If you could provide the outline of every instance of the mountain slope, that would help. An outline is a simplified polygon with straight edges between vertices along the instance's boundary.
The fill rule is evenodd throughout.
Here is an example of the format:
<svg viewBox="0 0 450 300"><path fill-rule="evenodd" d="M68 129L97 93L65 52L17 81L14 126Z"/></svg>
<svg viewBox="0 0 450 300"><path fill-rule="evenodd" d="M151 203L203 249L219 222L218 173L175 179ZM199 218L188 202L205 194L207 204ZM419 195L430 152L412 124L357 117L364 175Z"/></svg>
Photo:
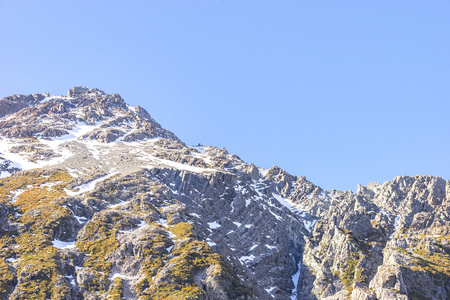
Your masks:
<svg viewBox="0 0 450 300"><path fill-rule="evenodd" d="M207 146L190 147L159 125L142 107L131 107L118 95L109 95L97 89L75 87L65 96L51 96L47 94L17 95L0 99L0 205L0 299L7 299L246 299L448 299L450 293L449 182L432 176L399 177L390 182L359 187L357 193L324 190L303 178L291 175L276 166L266 170L247 163L223 149Z"/></svg>

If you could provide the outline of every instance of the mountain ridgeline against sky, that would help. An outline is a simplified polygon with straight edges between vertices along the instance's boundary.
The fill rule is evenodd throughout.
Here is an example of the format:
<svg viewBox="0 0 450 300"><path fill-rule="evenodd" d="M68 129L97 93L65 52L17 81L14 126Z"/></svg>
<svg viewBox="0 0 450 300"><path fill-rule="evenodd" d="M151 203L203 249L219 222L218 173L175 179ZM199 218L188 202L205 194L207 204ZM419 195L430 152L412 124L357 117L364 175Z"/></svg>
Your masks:
<svg viewBox="0 0 450 300"><path fill-rule="evenodd" d="M144 108L130 106L117 94L109 95L97 89L74 87L64 96L52 96L48 94L14 95L0 100L0 299L256 299L450 299L450 181L431 176L397 177L390 182L358 186L357 192L333 190L325 191L303 177L294 176L275 166L269 169L259 168L222 149L211 146L188 146L156 122Z"/></svg>

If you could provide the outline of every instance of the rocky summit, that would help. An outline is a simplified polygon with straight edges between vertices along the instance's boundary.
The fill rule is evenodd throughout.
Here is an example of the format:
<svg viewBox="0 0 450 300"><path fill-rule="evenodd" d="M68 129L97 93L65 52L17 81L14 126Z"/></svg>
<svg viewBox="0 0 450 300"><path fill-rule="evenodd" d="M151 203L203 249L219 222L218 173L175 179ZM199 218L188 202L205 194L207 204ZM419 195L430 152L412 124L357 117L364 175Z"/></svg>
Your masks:
<svg viewBox="0 0 450 300"><path fill-rule="evenodd" d="M269 169L259 168L222 149L211 146L189 146L158 124L143 107L131 107L117 94L107 94L101 90L75 86L64 96L52 96L48 94L14 95L0 100L0 299L209 299L213 300L232 299L450 299L450 181L431 176L397 177L389 182L358 186L357 192L322 189L303 177L294 176L275 166Z"/></svg>

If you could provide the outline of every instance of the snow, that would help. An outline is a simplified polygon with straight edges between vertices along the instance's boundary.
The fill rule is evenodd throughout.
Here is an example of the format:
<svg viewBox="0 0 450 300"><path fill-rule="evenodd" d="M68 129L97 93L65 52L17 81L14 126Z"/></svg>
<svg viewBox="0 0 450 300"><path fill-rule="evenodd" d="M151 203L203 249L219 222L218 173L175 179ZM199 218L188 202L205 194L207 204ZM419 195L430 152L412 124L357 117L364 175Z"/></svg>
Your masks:
<svg viewBox="0 0 450 300"><path fill-rule="evenodd" d="M383 210L380 210L380 212L384 215L388 217L390 217L390 214Z"/></svg>
<svg viewBox="0 0 450 300"><path fill-rule="evenodd" d="M218 245L214 242L213 242L209 239L206 240L206 241L209 246L212 247L216 245Z"/></svg>
<svg viewBox="0 0 450 300"><path fill-rule="evenodd" d="M283 221L283 218L273 212L269 209L268 208L269 213L270 213L274 216L275 216L276 219L280 221Z"/></svg>
<svg viewBox="0 0 450 300"><path fill-rule="evenodd" d="M162 225L164 227L168 228L167 221L167 220L160 218L162 219L158 219L160 220L155 223Z"/></svg>
<svg viewBox="0 0 450 300"><path fill-rule="evenodd" d="M6 171L0 171L0 179L3 178L9 177L11 174L10 172Z"/></svg>
<svg viewBox="0 0 450 300"><path fill-rule="evenodd" d="M92 181L74 188L74 189L78 189L78 192L73 192L69 190L65 189L65 192L70 196L80 195L80 194L88 192L94 190L95 187L97 183L105 180L110 177L114 176L114 175L118 174L118 172L114 172L114 173L109 174L96 179Z"/></svg>
<svg viewBox="0 0 450 300"><path fill-rule="evenodd" d="M273 286L269 288L264 289L267 291L267 292L273 296L272 293L272 292L276 287Z"/></svg>
<svg viewBox="0 0 450 300"><path fill-rule="evenodd" d="M10 192L14 194L13 195L11 201L12 203L16 202L17 199L19 195L23 193L26 190L21 189L14 191L12 191Z"/></svg>
<svg viewBox="0 0 450 300"><path fill-rule="evenodd" d="M152 157L152 160L158 163L172 167L179 170L183 170L192 172L196 173L209 172L207 171L213 172L217 171L214 169L206 168L202 168L188 165L168 160Z"/></svg>
<svg viewBox="0 0 450 300"><path fill-rule="evenodd" d="M170 240L171 238L172 243L173 241L174 243L177 238L177 236L170 231L167 231L167 235L168 233Z"/></svg>
<svg viewBox="0 0 450 300"><path fill-rule="evenodd" d="M143 227L147 225L147 223L143 220L141 220L139 224L138 223L137 227L126 230L119 230L119 233L125 233L125 234L130 232L138 230Z"/></svg>
<svg viewBox="0 0 450 300"><path fill-rule="evenodd" d="M174 246L174 245L167 247L166 250L167 251L170 253Z"/></svg>
<svg viewBox="0 0 450 300"><path fill-rule="evenodd" d="M127 105L127 108L132 111L135 112L136 112L136 108L137 110L136 106Z"/></svg>
<svg viewBox="0 0 450 300"><path fill-rule="evenodd" d="M209 222L207 223L210 228L212 229L216 229L222 226L218 223L216 222L218 221L213 221L215 222Z"/></svg>
<svg viewBox="0 0 450 300"><path fill-rule="evenodd" d="M205 150L205 146L193 146L192 148L196 149L199 153L203 153Z"/></svg>
<svg viewBox="0 0 450 300"><path fill-rule="evenodd" d="M275 193L272 194L275 199L283 205L287 207L287 208L291 210L294 209L293 204L289 201L280 195L279 195Z"/></svg>
<svg viewBox="0 0 450 300"><path fill-rule="evenodd" d="M139 278L139 276L129 276L118 273L114 273L111 277L111 280L114 280L116 278L120 278L128 280L135 280Z"/></svg>
<svg viewBox="0 0 450 300"><path fill-rule="evenodd" d="M53 158L49 160L37 160L34 162L28 160L26 155L22 155L19 153L13 153L10 151L13 147L23 145L12 139L0 138L0 151L2 154L3 158L12 162L11 167L18 168L22 170L28 170L37 168L41 168L45 166L59 164L72 155L67 149L57 149L59 145L54 145L51 141L45 140L40 140L40 144L44 144L52 149L61 156ZM1 177L7 177L10 172L2 172Z"/></svg>
<svg viewBox="0 0 450 300"><path fill-rule="evenodd" d="M241 227L242 225L242 223L233 221L233 222L237 227Z"/></svg>
<svg viewBox="0 0 450 300"><path fill-rule="evenodd" d="M390 237L391 238L392 238L398 227L398 224L400 216L396 216L394 220L394 230Z"/></svg>
<svg viewBox="0 0 450 300"><path fill-rule="evenodd" d="M259 172L262 177L266 177L267 173L269 169L259 168L258 167Z"/></svg>
<svg viewBox="0 0 450 300"><path fill-rule="evenodd" d="M84 122L78 122L72 129L67 131L70 132L66 135L54 138L53 141L66 141L72 139L76 139L94 130L99 128L101 125L101 123L97 125L89 125Z"/></svg>
<svg viewBox="0 0 450 300"><path fill-rule="evenodd" d="M268 245L266 243L265 247L267 247L269 249L274 250L272 249L277 249L277 247L276 246Z"/></svg>
<svg viewBox="0 0 450 300"><path fill-rule="evenodd" d="M75 248L75 242L67 242L56 240L55 240L51 243L53 243L53 247L59 248L60 249L64 249Z"/></svg>
<svg viewBox="0 0 450 300"><path fill-rule="evenodd" d="M308 220L303 220L304 225L306 229L310 232L312 232L312 228L313 229L315 224L317 221L318 220L306 221Z"/></svg>
<svg viewBox="0 0 450 300"><path fill-rule="evenodd" d="M76 286L76 282L74 277L72 276L74 275L69 275L71 276L65 276L66 278L70 280L70 284L74 286Z"/></svg>
<svg viewBox="0 0 450 300"><path fill-rule="evenodd" d="M111 205L106 206L109 208L114 209L116 208L124 205L127 204L127 201L123 201L117 204Z"/></svg>
<svg viewBox="0 0 450 300"><path fill-rule="evenodd" d="M52 187L57 185L63 183L62 181L59 181L55 182L48 182L40 185L40 187L45 187L52 188Z"/></svg>
<svg viewBox="0 0 450 300"><path fill-rule="evenodd" d="M18 260L14 258L9 258L5 260L5 261L9 263L13 263Z"/></svg>
<svg viewBox="0 0 450 300"><path fill-rule="evenodd" d="M15 167L23 170L27 170L42 167L48 164L48 161L41 161L40 163L36 163L28 161L25 156L21 155L18 153L14 153L10 152L10 148L11 148L20 144L15 143L11 140L3 139L1 143L0 144L0 151L3 155L3 158L7 160L12 161L13 163L11 167Z"/></svg>
<svg viewBox="0 0 450 300"><path fill-rule="evenodd" d="M146 221L142 220L141 221L137 226L137 229L141 228L147 225Z"/></svg>
<svg viewBox="0 0 450 300"><path fill-rule="evenodd" d="M200 153L196 153L194 152L190 154L193 156L201 159L208 165L214 165L214 163L208 153L205 152L206 148L206 146L198 146L194 147L191 147L195 149Z"/></svg>
<svg viewBox="0 0 450 300"><path fill-rule="evenodd" d="M59 96L50 96L45 98L39 102L40 104L50 101L54 99L62 99L65 97Z"/></svg>
<svg viewBox="0 0 450 300"><path fill-rule="evenodd" d="M75 215L73 216L77 219L80 224L82 223L86 223L87 222L87 218L85 217L80 217Z"/></svg>
<svg viewBox="0 0 450 300"><path fill-rule="evenodd" d="M252 254L248 256L241 256L241 258L238 258L239 260L242 264L246 264L248 262L253 261L256 257Z"/></svg>
<svg viewBox="0 0 450 300"><path fill-rule="evenodd" d="M257 244L253 244L251 248L248 250L251 251L258 247L258 245Z"/></svg>
<svg viewBox="0 0 450 300"><path fill-rule="evenodd" d="M191 213L189 214L197 218L201 218L201 216L195 213Z"/></svg>
<svg viewBox="0 0 450 300"><path fill-rule="evenodd" d="M298 283L300 275L301 267L301 260L300 260L297 266L298 267L298 271L292 276L292 280L294 284L294 289L292 291L291 299L294 300L298 299L297 298L297 293Z"/></svg>
<svg viewBox="0 0 450 300"><path fill-rule="evenodd" d="M12 167L16 167L23 170L27 170L49 166L61 163L73 155L69 150L61 146L61 144L77 139L87 133L99 128L101 124L95 125L89 125L83 122L75 123L75 125L72 130L68 130L68 134L58 137L56 137L51 140L39 139L39 143L51 149L56 153L60 155L49 160L38 160L34 162L29 161L26 156L22 155L19 153L14 153L10 152L10 149L15 146L22 145L13 139L2 139L0 146L0 151L3 155L4 158L13 162ZM11 174L7 172L2 172L1 177L5 177ZM53 96L45 99L42 101L48 101L57 97ZM87 145L93 145L94 141L90 141ZM78 177L78 176L70 172L74 177Z"/></svg>

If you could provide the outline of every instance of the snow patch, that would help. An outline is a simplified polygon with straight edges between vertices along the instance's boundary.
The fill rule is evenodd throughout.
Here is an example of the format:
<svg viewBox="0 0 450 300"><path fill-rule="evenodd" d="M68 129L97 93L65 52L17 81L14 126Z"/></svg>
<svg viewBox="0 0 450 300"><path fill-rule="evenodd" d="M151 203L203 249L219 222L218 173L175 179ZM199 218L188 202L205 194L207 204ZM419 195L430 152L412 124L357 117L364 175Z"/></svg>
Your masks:
<svg viewBox="0 0 450 300"><path fill-rule="evenodd" d="M241 263L244 264L249 263L247 262L253 261L256 257L252 254L248 256L243 256L240 258L238 258Z"/></svg>
<svg viewBox="0 0 450 300"><path fill-rule="evenodd" d="M265 288L266 291L273 296L272 293L272 292L276 287L273 286L269 288Z"/></svg>
<svg viewBox="0 0 450 300"><path fill-rule="evenodd" d="M55 157L49 160L37 160L34 162L28 160L26 156L22 155L19 153L13 153L9 150L16 146L20 146L22 144L10 139L0 139L0 151L2 154L3 158L12 162L11 167L18 168L22 170L27 170L45 167L43 166L54 165L63 162L67 157L72 155L67 149L63 149L57 153L61 155L60 157ZM6 173L1 177L6 177Z"/></svg>
<svg viewBox="0 0 450 300"><path fill-rule="evenodd" d="M167 220L160 218L162 219L159 219L159 221L155 222L163 226L164 227L168 228Z"/></svg>
<svg viewBox="0 0 450 300"><path fill-rule="evenodd" d="M317 221L318 220L306 221L308 220L303 220L303 223L306 229L310 232L312 232L313 229L315 224Z"/></svg>
<svg viewBox="0 0 450 300"><path fill-rule="evenodd" d="M231 208L230 214L233 213L235 208L234 207L234 200L233 200L230 205L232 209Z"/></svg>
<svg viewBox="0 0 450 300"><path fill-rule="evenodd" d="M81 217L74 215L74 216L80 224L85 223L86 223L88 219L85 217Z"/></svg>
<svg viewBox="0 0 450 300"><path fill-rule="evenodd" d="M135 280L139 278L139 276L129 276L118 273L114 273L111 277L111 280L114 280L116 278L120 278L128 280Z"/></svg>
<svg viewBox="0 0 450 300"><path fill-rule="evenodd" d="M292 280L294 284L294 289L292 291L291 299L294 300L298 299L297 298L297 295L298 283L300 275L301 267L301 260L300 260L297 266L298 267L298 271L292 276Z"/></svg>
<svg viewBox="0 0 450 300"><path fill-rule="evenodd" d="M394 228L393 232L390 236L390 238L391 240L398 227L398 224L400 216L396 216L394 220Z"/></svg>
<svg viewBox="0 0 450 300"><path fill-rule="evenodd" d="M74 286L78 286L76 285L76 281L74 277L72 276L74 275L69 275L71 276L65 276L66 278L70 280L70 284Z"/></svg>
<svg viewBox="0 0 450 300"><path fill-rule="evenodd" d="M14 191L11 191L12 194L13 192L12 200L11 198L11 203L15 203L17 200L18 196L24 192L26 190L21 189Z"/></svg>
<svg viewBox="0 0 450 300"><path fill-rule="evenodd" d="M117 203L119 204L110 205L106 206L109 208L114 209L116 208L124 205L127 204L127 201L123 201L121 202Z"/></svg>
<svg viewBox="0 0 450 300"><path fill-rule="evenodd" d="M3 178L5 178L11 176L11 173L7 171L0 171L0 179Z"/></svg>
<svg viewBox="0 0 450 300"><path fill-rule="evenodd" d="M206 168L202 168L188 165L168 160L152 157L151 159L155 162L164 165L175 168L175 169L188 171L196 173L211 172L216 172L216 170L214 169Z"/></svg>
<svg viewBox="0 0 450 300"><path fill-rule="evenodd" d="M65 192L70 196L80 195L81 194L92 191L95 188L96 184L107 179L108 178L118 174L118 172L114 172L114 173L109 174L96 179L92 181L74 188L74 189L78 189L78 192L73 192L69 190L65 189Z"/></svg>
<svg viewBox="0 0 450 300"><path fill-rule="evenodd" d="M62 96L58 96L54 95L55 96L50 96L45 98L38 103L40 104L45 103L55 99L59 99L63 100L67 98L67 97Z"/></svg>
<svg viewBox="0 0 450 300"><path fill-rule="evenodd" d="M53 240L55 241L52 241L53 247L55 247L61 249L67 249L74 248L76 247L75 243L77 242L66 242L57 240Z"/></svg>
<svg viewBox="0 0 450 300"><path fill-rule="evenodd" d="M206 240L206 241L209 246L212 247L217 245L217 244L209 239Z"/></svg>
<svg viewBox="0 0 450 300"><path fill-rule="evenodd" d="M293 204L289 201L280 195L276 194L277 193L272 193L273 197L280 203L286 207L291 210L294 209Z"/></svg>
<svg viewBox="0 0 450 300"><path fill-rule="evenodd" d="M241 227L242 225L242 223L233 221L233 222L237 227Z"/></svg>
<svg viewBox="0 0 450 300"><path fill-rule="evenodd" d="M100 127L101 123L97 125L89 125L84 122L79 122L70 130L68 130L68 134L58 137L51 139L54 141L65 141L73 139L77 139L82 136Z"/></svg>
<svg viewBox="0 0 450 300"><path fill-rule="evenodd" d="M384 215L388 217L390 217L390 214L383 210L380 210L380 212Z"/></svg>
<svg viewBox="0 0 450 300"><path fill-rule="evenodd" d="M283 221L283 218L273 212L271 211L273 210L268 209L269 213L271 213L277 220L282 221Z"/></svg>
<svg viewBox="0 0 450 300"><path fill-rule="evenodd" d="M212 222L209 222L207 223L210 228L212 229L216 229L222 226L216 221Z"/></svg>

